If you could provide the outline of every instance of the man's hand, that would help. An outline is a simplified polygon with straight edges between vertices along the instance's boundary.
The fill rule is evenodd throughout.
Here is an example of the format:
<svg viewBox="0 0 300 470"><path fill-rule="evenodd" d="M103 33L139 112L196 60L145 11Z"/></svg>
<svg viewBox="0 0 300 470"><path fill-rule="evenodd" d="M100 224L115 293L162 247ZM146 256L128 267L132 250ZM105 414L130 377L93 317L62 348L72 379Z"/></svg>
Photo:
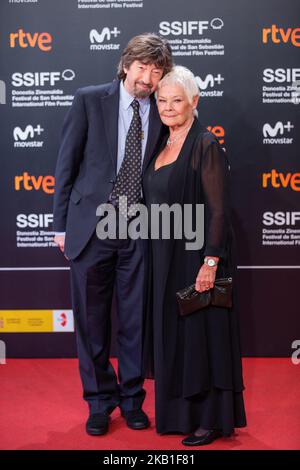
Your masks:
<svg viewBox="0 0 300 470"><path fill-rule="evenodd" d="M55 235L54 240L54 241L58 246L62 253L64 254L65 239L65 235ZM66 259L68 259L66 255L64 255Z"/></svg>

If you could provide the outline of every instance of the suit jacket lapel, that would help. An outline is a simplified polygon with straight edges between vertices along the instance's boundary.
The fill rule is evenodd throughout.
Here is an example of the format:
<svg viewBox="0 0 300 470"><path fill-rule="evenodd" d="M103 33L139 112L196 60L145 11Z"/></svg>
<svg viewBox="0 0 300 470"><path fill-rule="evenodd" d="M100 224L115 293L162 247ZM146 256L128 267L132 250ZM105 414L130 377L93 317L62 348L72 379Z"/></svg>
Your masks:
<svg viewBox="0 0 300 470"><path fill-rule="evenodd" d="M115 172L116 174L117 168L118 139L118 126L119 104L119 88L120 84L119 80L115 80L112 84L107 96L104 96L101 100L102 107L103 111L105 131L109 148L109 151Z"/></svg>

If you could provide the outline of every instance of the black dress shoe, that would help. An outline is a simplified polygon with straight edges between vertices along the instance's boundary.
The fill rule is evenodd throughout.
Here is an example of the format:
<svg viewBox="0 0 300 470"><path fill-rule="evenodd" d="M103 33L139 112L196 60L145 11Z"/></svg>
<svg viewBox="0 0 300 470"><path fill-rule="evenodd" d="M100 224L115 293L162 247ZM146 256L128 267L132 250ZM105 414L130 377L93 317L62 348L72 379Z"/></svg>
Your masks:
<svg viewBox="0 0 300 470"><path fill-rule="evenodd" d="M206 433L200 436L196 436L194 433L182 440L182 444L188 446L198 446L207 445L211 443L215 440L223 436L220 430L208 430Z"/></svg>
<svg viewBox="0 0 300 470"><path fill-rule="evenodd" d="M93 414L90 414L90 415L86 423L86 430L87 434L94 436L104 435L108 432L109 424L109 415L104 413L97 413Z"/></svg>
<svg viewBox="0 0 300 470"><path fill-rule="evenodd" d="M142 409L138 409L138 410L125 411L121 410L121 414L125 419L128 427L132 429L137 430L145 429L149 427L149 420L147 416Z"/></svg>

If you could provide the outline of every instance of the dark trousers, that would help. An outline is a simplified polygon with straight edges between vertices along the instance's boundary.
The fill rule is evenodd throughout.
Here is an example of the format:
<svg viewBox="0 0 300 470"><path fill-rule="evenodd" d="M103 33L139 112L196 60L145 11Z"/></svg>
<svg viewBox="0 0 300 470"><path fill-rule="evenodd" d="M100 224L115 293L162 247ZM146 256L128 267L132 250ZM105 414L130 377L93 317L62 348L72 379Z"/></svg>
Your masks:
<svg viewBox="0 0 300 470"><path fill-rule="evenodd" d="M83 397L88 402L91 413L102 412L111 413L117 405L125 411L141 408L145 395L141 373L142 349L143 297L144 281L144 261L142 240L99 240L95 233L82 253L74 260L70 261L72 302L76 327L77 343L80 373L83 386ZM118 347L118 379L109 360L111 336L111 308L114 286L116 290L117 311L119 323L119 328L117 337Z"/></svg>

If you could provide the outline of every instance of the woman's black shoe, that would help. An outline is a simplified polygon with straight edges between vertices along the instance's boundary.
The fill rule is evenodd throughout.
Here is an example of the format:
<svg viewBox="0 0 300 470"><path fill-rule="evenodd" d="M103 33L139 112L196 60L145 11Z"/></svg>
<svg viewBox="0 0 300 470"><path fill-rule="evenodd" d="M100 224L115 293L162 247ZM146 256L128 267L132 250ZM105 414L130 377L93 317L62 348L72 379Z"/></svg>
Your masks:
<svg viewBox="0 0 300 470"><path fill-rule="evenodd" d="M200 436L196 436L194 433L182 440L182 444L188 446L198 446L207 445L211 443L215 440L221 437L222 437L222 435L221 431L217 430L208 430L206 433Z"/></svg>

